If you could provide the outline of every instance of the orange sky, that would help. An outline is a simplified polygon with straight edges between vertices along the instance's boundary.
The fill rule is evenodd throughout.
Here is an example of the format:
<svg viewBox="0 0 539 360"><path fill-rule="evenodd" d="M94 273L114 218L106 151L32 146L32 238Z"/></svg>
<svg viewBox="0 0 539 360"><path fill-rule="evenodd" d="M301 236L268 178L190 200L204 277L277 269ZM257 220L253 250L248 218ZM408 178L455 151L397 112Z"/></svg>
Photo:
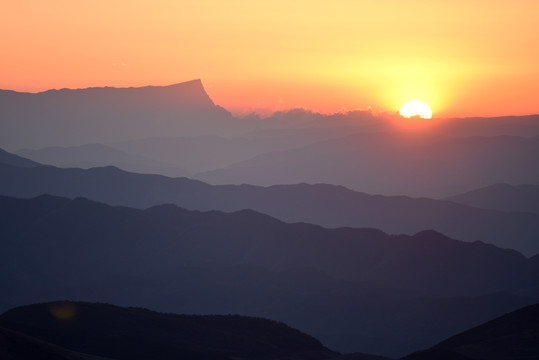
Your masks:
<svg viewBox="0 0 539 360"><path fill-rule="evenodd" d="M93 0L3 1L0 17L0 88L31 92L65 87L165 85L200 78L214 101L232 111L302 107L324 112L371 108L377 111L396 111L408 100L419 99L428 103L436 116L484 116L539 113L539 0L459 0L445 1L423 0L323 0L204 0L182 1Z"/></svg>

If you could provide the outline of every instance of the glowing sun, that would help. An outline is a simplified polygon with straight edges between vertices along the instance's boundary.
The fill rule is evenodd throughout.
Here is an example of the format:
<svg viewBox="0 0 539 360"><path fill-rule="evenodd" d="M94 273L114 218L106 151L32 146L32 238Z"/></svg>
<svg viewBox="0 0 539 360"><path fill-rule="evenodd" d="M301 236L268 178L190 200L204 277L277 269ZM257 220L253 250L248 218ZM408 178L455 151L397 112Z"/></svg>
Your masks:
<svg viewBox="0 0 539 360"><path fill-rule="evenodd" d="M429 106L425 102L418 100L407 101L400 109L400 114L404 117L409 118L415 116L419 116L420 118L429 119L432 117L432 112Z"/></svg>

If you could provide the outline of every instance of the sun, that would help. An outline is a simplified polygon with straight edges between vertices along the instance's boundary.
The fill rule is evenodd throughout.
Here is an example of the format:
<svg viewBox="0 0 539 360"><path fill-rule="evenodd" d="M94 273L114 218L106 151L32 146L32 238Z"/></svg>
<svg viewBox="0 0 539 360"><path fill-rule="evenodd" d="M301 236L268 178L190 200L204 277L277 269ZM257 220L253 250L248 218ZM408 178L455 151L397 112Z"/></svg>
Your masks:
<svg viewBox="0 0 539 360"><path fill-rule="evenodd" d="M432 111L429 106L425 102L418 100L412 100L407 102L401 107L400 112L401 116L408 118L415 116L419 116L421 118L426 119L430 119L432 116Z"/></svg>

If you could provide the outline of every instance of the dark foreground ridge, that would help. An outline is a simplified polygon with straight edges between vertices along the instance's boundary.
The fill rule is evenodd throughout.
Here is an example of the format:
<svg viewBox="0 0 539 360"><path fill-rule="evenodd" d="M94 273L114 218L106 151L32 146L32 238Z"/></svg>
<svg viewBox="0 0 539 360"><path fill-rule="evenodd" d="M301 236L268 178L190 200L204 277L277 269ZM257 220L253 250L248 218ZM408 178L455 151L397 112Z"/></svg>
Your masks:
<svg viewBox="0 0 539 360"><path fill-rule="evenodd" d="M517 359L539 359L539 303L509 313L469 330L456 335L425 351L415 353L405 357L406 360L439 359L457 360L462 359L487 359L494 360Z"/></svg>
<svg viewBox="0 0 539 360"><path fill-rule="evenodd" d="M19 307L0 315L0 358L8 360L97 360L107 358L131 360L213 359L220 360L244 359L303 360L389 360L389 358L359 353L341 355L326 348L316 339L282 323L264 319L234 315L220 316L180 315L159 313L140 308L128 308L99 303L59 301ZM454 336L427 350L419 351L404 357L405 360L494 360L539 359L539 303L502 316Z"/></svg>
<svg viewBox="0 0 539 360"><path fill-rule="evenodd" d="M5 327L73 351L118 359L140 360L205 359L209 360L246 359L327 359L339 355L326 348L316 339L279 322L258 318L234 315L222 316L176 315L159 313L140 308L124 308L106 304L65 301L21 307L7 312L0 317L0 324ZM14 341L14 333L4 330L7 341ZM35 359L39 357L23 356L18 359ZM44 351L48 349L35 346Z"/></svg>

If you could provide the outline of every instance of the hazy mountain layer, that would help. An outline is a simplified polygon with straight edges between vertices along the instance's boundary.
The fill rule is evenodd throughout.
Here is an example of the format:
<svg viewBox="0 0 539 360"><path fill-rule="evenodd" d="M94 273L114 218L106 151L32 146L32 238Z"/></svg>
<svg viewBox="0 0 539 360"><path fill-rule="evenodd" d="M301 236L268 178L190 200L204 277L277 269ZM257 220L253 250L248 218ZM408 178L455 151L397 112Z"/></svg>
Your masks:
<svg viewBox="0 0 539 360"><path fill-rule="evenodd" d="M253 209L290 222L308 222L330 227L375 227L394 234L404 233L411 234L427 229L435 229L459 240L472 241L479 240L503 247L516 249L530 256L539 253L539 216L535 214L508 213L474 208L447 201L401 197L374 196L352 191L342 187L326 185L292 185L267 187L245 186L212 186L198 181L181 178L172 179L161 176L133 174L111 167L86 170L43 167L29 169L0 165L0 194L19 197L34 197L45 193L70 197L82 196L115 205L122 205L143 208L164 203L173 203L188 209L236 211L243 209Z"/></svg>
<svg viewBox="0 0 539 360"><path fill-rule="evenodd" d="M296 148L321 141L344 136L354 129L337 127L332 128L282 129L266 130L262 129L251 131L240 136L231 137L215 136L147 138L108 144L110 146L125 152L146 157L176 165L187 170L192 173L217 169L242 161L250 159L254 156L271 152Z"/></svg>
<svg viewBox="0 0 539 360"><path fill-rule="evenodd" d="M539 168L536 164L539 151L539 137L524 138L503 136L490 138L484 137L453 138L426 134L409 134L385 133L381 134L359 134L309 145L302 148L266 154L224 168L194 175L199 179L212 184L239 184L244 183L264 186L305 182L310 183L325 183L345 186L352 189L373 194L423 196L438 198L499 182L515 184L534 183L539 179Z"/></svg>
<svg viewBox="0 0 539 360"><path fill-rule="evenodd" d="M522 185L495 184L490 186L450 197L446 198L448 200L467 205L488 209L493 209L502 211L527 212L539 214L539 185L526 184Z"/></svg>
<svg viewBox="0 0 539 360"><path fill-rule="evenodd" d="M8 149L35 148L50 146L69 146L134 139L151 136L175 136L234 133L238 131L237 125L239 120L235 119L225 110L215 105L205 91L199 79L169 86L150 86L138 88L100 88L51 90L34 94L0 90L0 108L2 108L2 120L0 124L0 144Z"/></svg>
<svg viewBox="0 0 539 360"><path fill-rule="evenodd" d="M253 131L240 137L204 136L186 137L156 137L132 140L107 144L88 144L79 146L61 147L56 146L37 149L24 149L17 151L18 155L46 164L64 167L75 167L86 168L100 166L116 166L128 171L159 174L169 176L184 176L189 173L193 173L221 168L240 161L247 160L254 156L279 150L296 148L320 141L342 136L350 132L349 128L319 129L264 130Z"/></svg>
<svg viewBox="0 0 539 360"><path fill-rule="evenodd" d="M325 345L338 350L400 355L429 346L452 334L506 312L537 301L539 265L538 258L527 259L516 252L478 243L465 243L449 239L435 232L424 232L414 236L390 236L376 230L362 229L344 229L330 230L307 224L287 224L250 210L229 214L214 211L205 213L188 211L170 205L151 208L145 211L121 207L112 207L82 199L73 200L44 196L31 200L0 198L0 236L3 240L0 250L0 285L11 290L1 298L0 310L23 304L62 298L109 302L184 313L238 313L281 320L322 340Z"/></svg>
<svg viewBox="0 0 539 360"><path fill-rule="evenodd" d="M11 165L9 166L26 167L34 167L42 165L36 162L8 152L2 149L0 149L0 164Z"/></svg>
<svg viewBox="0 0 539 360"><path fill-rule="evenodd" d="M17 152L17 154L44 164L70 168L88 168L104 166L115 166L124 170L138 173L165 174L175 177L180 176L188 176L187 172L177 166L160 161L154 160L138 155L129 154L108 146L100 144L91 144L87 145L72 147L49 147L37 150L24 149Z"/></svg>

